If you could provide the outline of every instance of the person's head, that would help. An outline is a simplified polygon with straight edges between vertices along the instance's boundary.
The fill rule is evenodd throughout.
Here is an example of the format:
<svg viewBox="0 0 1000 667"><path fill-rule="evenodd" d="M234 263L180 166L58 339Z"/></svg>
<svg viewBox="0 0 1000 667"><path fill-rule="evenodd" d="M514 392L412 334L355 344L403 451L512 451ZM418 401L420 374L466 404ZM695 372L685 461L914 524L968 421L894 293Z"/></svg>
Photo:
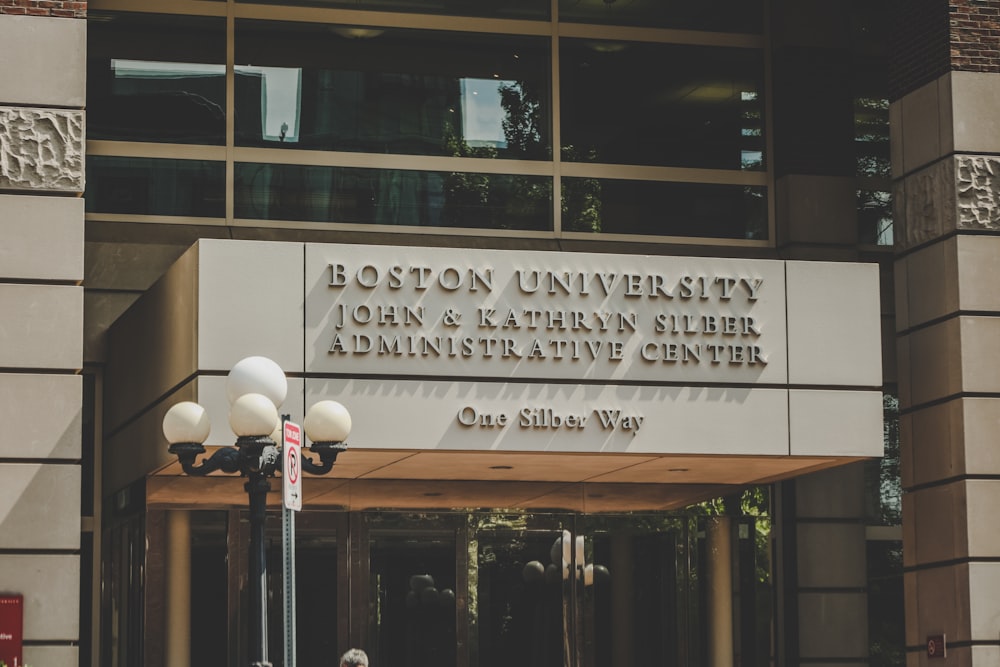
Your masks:
<svg viewBox="0 0 1000 667"><path fill-rule="evenodd" d="M367 654L363 650L357 649L350 649L341 656L338 667L369 667L369 662Z"/></svg>

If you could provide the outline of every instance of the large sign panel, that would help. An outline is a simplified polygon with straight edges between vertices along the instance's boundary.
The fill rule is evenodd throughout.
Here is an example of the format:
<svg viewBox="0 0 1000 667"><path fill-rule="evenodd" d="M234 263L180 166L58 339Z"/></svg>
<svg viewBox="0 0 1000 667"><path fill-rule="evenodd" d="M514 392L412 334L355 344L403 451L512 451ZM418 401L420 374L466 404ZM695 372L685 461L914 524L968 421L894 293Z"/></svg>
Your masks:
<svg viewBox="0 0 1000 667"><path fill-rule="evenodd" d="M366 246L363 254L347 246L310 244L306 246L306 365L307 371L357 375L427 376L615 382L787 384L784 263L778 261L661 257L594 254Z"/></svg>

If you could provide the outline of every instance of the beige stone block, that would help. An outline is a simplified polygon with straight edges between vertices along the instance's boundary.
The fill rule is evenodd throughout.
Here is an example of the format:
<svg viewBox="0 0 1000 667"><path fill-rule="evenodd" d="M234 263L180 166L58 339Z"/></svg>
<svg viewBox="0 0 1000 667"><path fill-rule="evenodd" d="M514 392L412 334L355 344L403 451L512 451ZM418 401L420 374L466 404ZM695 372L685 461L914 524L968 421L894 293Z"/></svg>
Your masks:
<svg viewBox="0 0 1000 667"><path fill-rule="evenodd" d="M86 51L87 21L31 16L0 15L0 44L4 45L4 65L0 69L0 104L47 105L71 107L84 107L86 92Z"/></svg>
<svg viewBox="0 0 1000 667"><path fill-rule="evenodd" d="M0 423L10 425L0 431L0 458L59 459L79 459L81 455L82 399L82 377L77 375L0 374Z"/></svg>
<svg viewBox="0 0 1000 667"><path fill-rule="evenodd" d="M951 319L913 332L899 339L900 389L901 407L915 406L958 393L962 390L963 358L962 339L958 320Z"/></svg>
<svg viewBox="0 0 1000 667"><path fill-rule="evenodd" d="M78 555L46 554L9 554L0 554L0 591L24 594L24 640L29 641L77 641L79 637L79 617L80 561Z"/></svg>
<svg viewBox="0 0 1000 667"><path fill-rule="evenodd" d="M970 635L972 640L996 640L1000 631L1000 606L996 605L1000 597L1000 563L973 562L968 564L968 570L970 597Z"/></svg>
<svg viewBox="0 0 1000 667"><path fill-rule="evenodd" d="M85 247L85 283L88 289L101 289L145 291L151 287L186 250L190 246L161 243L124 243L88 241Z"/></svg>
<svg viewBox="0 0 1000 667"><path fill-rule="evenodd" d="M897 336L896 341L897 377L897 388L900 406L901 409L910 407L914 404L910 389L912 381L912 375L910 365L910 340L909 336Z"/></svg>
<svg viewBox="0 0 1000 667"><path fill-rule="evenodd" d="M903 554L903 562L904 568L913 566L916 562L915 555L916 535L915 504L913 495L910 493L904 493L901 498L902 512Z"/></svg>
<svg viewBox="0 0 1000 667"><path fill-rule="evenodd" d="M890 153L891 174L893 178L900 178L904 175L903 166L902 101L897 100L890 103L889 108Z"/></svg>
<svg viewBox="0 0 1000 667"><path fill-rule="evenodd" d="M864 593L845 592L800 593L798 598L799 652L801 658L806 659L831 657L844 658L868 658L867 598Z"/></svg>
<svg viewBox="0 0 1000 667"><path fill-rule="evenodd" d="M918 645L923 645L928 635L945 633L949 642L968 641L970 637L970 618L968 565L963 563L938 567L917 571L914 589L916 596L916 621ZM949 661L952 656L949 649Z"/></svg>
<svg viewBox="0 0 1000 667"><path fill-rule="evenodd" d="M811 243L856 245L858 241L856 183L854 178L795 174L778 178L776 182L776 214L781 235L779 240L783 243Z"/></svg>
<svg viewBox="0 0 1000 667"><path fill-rule="evenodd" d="M890 316L883 316L881 320L881 343L882 373L883 381L887 384L893 384L898 382L898 374L896 344L895 321L894 317Z"/></svg>
<svg viewBox="0 0 1000 667"><path fill-rule="evenodd" d="M84 112L75 110L0 106L0 189L16 190L68 192L82 192L84 188Z"/></svg>
<svg viewBox="0 0 1000 667"><path fill-rule="evenodd" d="M791 389L789 393L789 431L790 455L807 455L834 454L844 456L883 456L883 409L881 392L873 391L819 390L805 390Z"/></svg>
<svg viewBox="0 0 1000 667"><path fill-rule="evenodd" d="M917 621L917 573L911 571L903 573L904 597L904 623L905 645L916 645L921 643L925 640L917 640L919 633L919 625Z"/></svg>
<svg viewBox="0 0 1000 667"><path fill-rule="evenodd" d="M5 240L0 246L0 279L80 281L83 277L84 201L79 198L20 195L0 195L0 234Z"/></svg>
<svg viewBox="0 0 1000 667"><path fill-rule="evenodd" d="M79 667L79 646L57 646L26 646L23 650L24 664L30 667L43 665L47 667Z"/></svg>
<svg viewBox="0 0 1000 667"><path fill-rule="evenodd" d="M971 647L971 663L972 667L986 667L1000 664L1000 646L979 645Z"/></svg>
<svg viewBox="0 0 1000 667"><path fill-rule="evenodd" d="M805 588L862 588L867 585L866 570L866 551L865 528L859 523L816 523L800 522L796 525L798 585Z"/></svg>
<svg viewBox="0 0 1000 667"><path fill-rule="evenodd" d="M81 470L78 464L29 464L9 463L0 465L0 508L6 508L0 515L0 548L37 549L77 549L80 542L80 510Z"/></svg>
<svg viewBox="0 0 1000 667"><path fill-rule="evenodd" d="M878 283L879 273L878 264L854 265L826 262L786 262L788 330L788 381L792 384L848 385L878 387L882 385L880 300Z"/></svg>
<svg viewBox="0 0 1000 667"><path fill-rule="evenodd" d="M196 390L196 380L188 382L130 422L105 441L102 474L103 491L105 498L150 473L176 461L176 457L169 454L166 440L162 430L162 420L168 409L179 401L198 401Z"/></svg>
<svg viewBox="0 0 1000 667"><path fill-rule="evenodd" d="M911 491L904 496L910 499L912 508L913 530L913 547L910 552L914 559L909 564L916 565L944 562L967 556L969 539L965 493L965 484L958 482Z"/></svg>
<svg viewBox="0 0 1000 667"><path fill-rule="evenodd" d="M960 317L961 339L961 359L962 389L967 392L1000 393L1000 318L990 317Z"/></svg>
<svg viewBox="0 0 1000 667"><path fill-rule="evenodd" d="M930 245L911 254L905 260L905 277L909 300L905 307L907 314L907 327L913 327L955 312L959 307L959 292L958 269L956 261L956 239L952 237Z"/></svg>
<svg viewBox="0 0 1000 667"><path fill-rule="evenodd" d="M909 257L905 256L896 259L893 265L894 277L894 298L896 331L902 331L909 328L909 292L910 288L908 279Z"/></svg>
<svg viewBox="0 0 1000 667"><path fill-rule="evenodd" d="M900 461L900 469L901 483L904 488L908 488L914 485L914 470L915 434L913 426L913 415L909 413L899 415Z"/></svg>
<svg viewBox="0 0 1000 667"><path fill-rule="evenodd" d="M997 447L997 435L1000 431L1000 399L994 398L974 397L961 400L961 421L954 427L956 432L955 438L962 437L964 457L963 473L979 475L1000 475L1000 447Z"/></svg>
<svg viewBox="0 0 1000 667"><path fill-rule="evenodd" d="M802 518L858 518L864 515L864 463L853 463L798 477L795 482L796 515Z"/></svg>
<svg viewBox="0 0 1000 667"><path fill-rule="evenodd" d="M968 555L972 557L994 557L1000 553L1000 531L997 526L997 509L1000 505L1000 481L971 479L965 482L965 495L968 542ZM955 520L961 520L960 514ZM1000 631L1000 624L996 627Z"/></svg>
<svg viewBox="0 0 1000 667"><path fill-rule="evenodd" d="M958 152L977 152L1000 153L1000 119L995 111L1000 107L1000 77L992 73L953 71L948 77L951 89L951 103L950 107L953 117L954 150Z"/></svg>
<svg viewBox="0 0 1000 667"><path fill-rule="evenodd" d="M0 328L0 367L79 369L82 364L83 288L74 286L45 285L0 284L0 311L3 315L3 324Z"/></svg>
<svg viewBox="0 0 1000 667"><path fill-rule="evenodd" d="M989 236L972 236L960 235L951 239L956 257L958 282L956 295L958 299L957 307L966 311L987 311L1000 312L1000 290L996 289L1000 282L1000 238ZM941 276L945 279L949 279L952 273Z"/></svg>
<svg viewBox="0 0 1000 667"><path fill-rule="evenodd" d="M922 408L905 416L906 430L902 433L905 450L903 460L908 462L902 483L907 487L955 477L964 473L962 437L962 405L959 399Z"/></svg>
<svg viewBox="0 0 1000 667"><path fill-rule="evenodd" d="M900 101L900 114L902 139L901 146L902 152L903 172L908 173L920 168L936 160L943 155L941 136L942 132L941 119L941 106L943 102L940 97L939 80L935 80L905 95Z"/></svg>
<svg viewBox="0 0 1000 667"><path fill-rule="evenodd" d="M198 360L200 369L228 370L241 359L248 356L259 355L271 358L286 372L304 372L304 245L295 243L263 242L203 239L199 243Z"/></svg>
<svg viewBox="0 0 1000 667"><path fill-rule="evenodd" d="M183 382L197 371L198 307L197 279L198 249L197 244L183 255L158 282L120 316L107 333L107 344L115 353L109 356L105 376L106 408L104 425L106 432L112 432L123 423L161 397L163 393Z"/></svg>
<svg viewBox="0 0 1000 667"><path fill-rule="evenodd" d="M135 292L109 292L95 291L88 289L84 296L84 310L83 353L85 363L99 363L107 361L108 353L107 332L116 320L139 299L141 293Z"/></svg>

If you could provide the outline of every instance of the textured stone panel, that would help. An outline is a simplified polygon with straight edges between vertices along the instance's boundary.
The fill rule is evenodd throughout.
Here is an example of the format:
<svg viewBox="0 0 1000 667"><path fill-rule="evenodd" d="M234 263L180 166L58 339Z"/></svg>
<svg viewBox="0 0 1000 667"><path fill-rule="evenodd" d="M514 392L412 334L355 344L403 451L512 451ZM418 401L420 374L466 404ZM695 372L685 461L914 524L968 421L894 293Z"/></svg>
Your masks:
<svg viewBox="0 0 1000 667"><path fill-rule="evenodd" d="M955 230L1000 230L1000 158L987 156L957 155L950 159L944 159L898 182L894 189L896 220L901 231L899 238L903 247L910 247L930 241Z"/></svg>
<svg viewBox="0 0 1000 667"><path fill-rule="evenodd" d="M46 190L55 191L82 191L84 187L84 115L83 111L10 107L0 107L0 189Z"/></svg>
<svg viewBox="0 0 1000 667"><path fill-rule="evenodd" d="M946 159L935 163L929 167L906 178L895 190L897 220L902 231L900 238L905 248L923 243L938 237L947 231L954 229L956 204L955 169L955 161Z"/></svg>
<svg viewBox="0 0 1000 667"><path fill-rule="evenodd" d="M1000 159L992 157L960 155L956 157L956 182L959 229L980 230L1000 230L1000 165Z"/></svg>

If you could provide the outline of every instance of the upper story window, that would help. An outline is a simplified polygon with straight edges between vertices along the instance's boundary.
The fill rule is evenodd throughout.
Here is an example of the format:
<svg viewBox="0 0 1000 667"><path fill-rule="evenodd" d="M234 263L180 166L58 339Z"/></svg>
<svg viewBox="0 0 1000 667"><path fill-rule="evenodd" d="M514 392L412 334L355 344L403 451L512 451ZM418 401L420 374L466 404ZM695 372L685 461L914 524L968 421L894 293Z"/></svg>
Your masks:
<svg viewBox="0 0 1000 667"><path fill-rule="evenodd" d="M88 213L94 216L187 216L266 225L351 224L408 228L485 230L504 235L579 238L603 235L617 240L722 239L760 244L771 238L767 102L761 0L707 0L682 7L643 0L308 0L293 3L223 0L183 6L204 16L165 14L172 6L156 0L134 0L128 12L108 11L96 0L90 15Z"/></svg>
<svg viewBox="0 0 1000 667"><path fill-rule="evenodd" d="M93 13L88 28L88 135L89 139L223 145L225 141L226 41L225 20L221 18L133 13Z"/></svg>
<svg viewBox="0 0 1000 667"><path fill-rule="evenodd" d="M541 37L395 29L306 23L281 23L249 20L236 22L235 109L236 145L259 146L353 152L520 159L550 159L549 42Z"/></svg>

